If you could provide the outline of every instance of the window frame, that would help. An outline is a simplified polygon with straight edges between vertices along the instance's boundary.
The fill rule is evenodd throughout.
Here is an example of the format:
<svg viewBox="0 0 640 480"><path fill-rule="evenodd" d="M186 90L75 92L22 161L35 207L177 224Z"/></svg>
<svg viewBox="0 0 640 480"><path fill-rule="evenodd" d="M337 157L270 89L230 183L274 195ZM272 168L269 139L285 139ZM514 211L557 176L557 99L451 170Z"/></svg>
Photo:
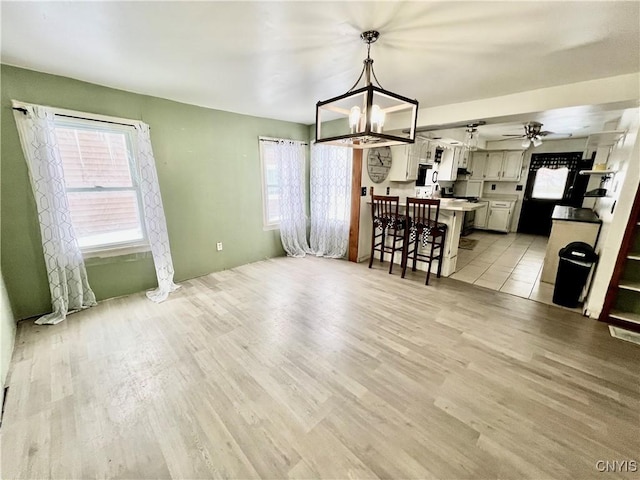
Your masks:
<svg viewBox="0 0 640 480"><path fill-rule="evenodd" d="M555 168L541 167L536 170L531 187L531 192L530 196L532 200L543 201L560 201L564 199L567 191L569 179L570 179L571 171L566 165L565 167ZM536 184L538 180L538 176L541 170L555 171L562 170L566 170L566 175L564 185L559 197L545 197L535 196Z"/></svg>
<svg viewBox="0 0 640 480"><path fill-rule="evenodd" d="M140 186L136 152L137 134L134 121L121 119L115 119L98 115L54 109L54 121L55 127L110 133L122 133L125 137L128 165L132 183L132 187L79 187L65 188L65 192L74 193L90 192L133 191L136 195L142 238L130 241L126 241L103 244L80 248L84 258L109 257L148 252L150 248L144 215L144 208Z"/></svg>
<svg viewBox="0 0 640 480"><path fill-rule="evenodd" d="M264 147L271 142L280 141L278 139L267 137L259 137L259 150L261 173L262 197L262 210L263 230L265 231L276 230L280 228L280 217L277 222L269 221L268 194L268 189L265 164L264 151Z"/></svg>

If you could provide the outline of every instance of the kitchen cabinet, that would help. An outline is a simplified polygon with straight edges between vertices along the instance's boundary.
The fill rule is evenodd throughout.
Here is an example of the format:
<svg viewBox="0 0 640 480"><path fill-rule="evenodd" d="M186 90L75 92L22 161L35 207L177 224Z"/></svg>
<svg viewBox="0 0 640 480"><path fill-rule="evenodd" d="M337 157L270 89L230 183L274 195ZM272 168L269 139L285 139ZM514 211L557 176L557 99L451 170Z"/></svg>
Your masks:
<svg viewBox="0 0 640 480"><path fill-rule="evenodd" d="M479 229L486 229L487 225L488 210L489 202L477 202L482 206L476 210L475 213L474 228Z"/></svg>
<svg viewBox="0 0 640 480"><path fill-rule="evenodd" d="M493 152L488 152L485 165L484 174L484 180L499 180L502 178L500 176L503 168L504 152L500 151Z"/></svg>
<svg viewBox="0 0 640 480"><path fill-rule="evenodd" d="M463 168L468 170L471 164L470 154L471 152L466 148L462 148L460 151L458 164L458 168Z"/></svg>
<svg viewBox="0 0 640 480"><path fill-rule="evenodd" d="M509 201L491 201L489 204L489 210L488 212L486 229L489 230L504 232L508 232L510 226L513 209L513 202Z"/></svg>
<svg viewBox="0 0 640 480"><path fill-rule="evenodd" d="M520 181L523 159L523 151L505 151L504 155L501 179L503 181L512 181L516 182Z"/></svg>
<svg viewBox="0 0 640 480"><path fill-rule="evenodd" d="M445 148L443 152L440 164L438 166L438 181L455 181L457 178L457 173L461 150L460 148Z"/></svg>
<svg viewBox="0 0 640 480"><path fill-rule="evenodd" d="M418 173L418 164L427 162L428 142L415 140L417 141L413 144L391 147L392 157L392 165L389 174L389 181L403 182L416 181Z"/></svg>
<svg viewBox="0 0 640 480"><path fill-rule="evenodd" d="M472 173L469 177L470 180L484 180L484 172L487 154L486 152L473 152L471 158L470 165L466 168Z"/></svg>
<svg viewBox="0 0 640 480"><path fill-rule="evenodd" d="M523 151L491 151L485 153L483 176L483 180L494 181L506 181L517 182L520 180L523 160ZM474 164L477 158L474 155ZM474 175L478 174L474 170Z"/></svg>

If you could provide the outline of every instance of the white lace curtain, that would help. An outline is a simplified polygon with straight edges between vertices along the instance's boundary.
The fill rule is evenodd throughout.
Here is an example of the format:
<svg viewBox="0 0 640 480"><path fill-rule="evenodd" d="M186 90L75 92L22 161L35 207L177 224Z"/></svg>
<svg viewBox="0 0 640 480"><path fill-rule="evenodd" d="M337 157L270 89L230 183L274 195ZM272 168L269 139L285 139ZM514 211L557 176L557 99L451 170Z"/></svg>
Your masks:
<svg viewBox="0 0 640 480"><path fill-rule="evenodd" d="M55 111L51 108L14 102L14 107L21 109L13 111L29 173L37 208L53 311L37 320L37 324L56 324L65 319L68 313L96 305L95 295L89 286L85 264L71 220L71 215L65 186L63 165L56 138L55 123ZM148 298L155 302L161 302L178 287L173 281L174 273L165 218L151 144L148 125L137 121L136 125L137 163L146 229L158 280L158 288L147 293Z"/></svg>
<svg viewBox="0 0 640 480"><path fill-rule="evenodd" d="M95 296L89 285L85 265L71 221L70 211L65 186L62 162L57 145L53 113L45 107L20 105L21 111L14 111L17 127L28 169L39 218L42 243L52 302L52 313L42 316L35 322L39 324L56 324L65 319L68 313L96 305Z"/></svg>
<svg viewBox="0 0 640 480"><path fill-rule="evenodd" d="M314 144L311 150L310 193L311 215L311 225L310 242L311 250L318 256L323 256L333 258L341 258L346 254L349 238L351 185L352 171L352 149L320 144Z"/></svg>
<svg viewBox="0 0 640 480"><path fill-rule="evenodd" d="M310 252L306 234L305 193L304 183L305 177L305 149L303 143L284 140L270 143L277 153L278 159L279 196L280 200L280 234L283 247L288 256L303 257Z"/></svg>
<svg viewBox="0 0 640 480"><path fill-rule="evenodd" d="M144 213L144 219L149 242L151 249L158 282L158 288L146 293L147 297L155 302L165 301L169 294L180 287L174 283L174 272L166 222L151 143L149 125L140 122L135 125L137 136L137 162Z"/></svg>

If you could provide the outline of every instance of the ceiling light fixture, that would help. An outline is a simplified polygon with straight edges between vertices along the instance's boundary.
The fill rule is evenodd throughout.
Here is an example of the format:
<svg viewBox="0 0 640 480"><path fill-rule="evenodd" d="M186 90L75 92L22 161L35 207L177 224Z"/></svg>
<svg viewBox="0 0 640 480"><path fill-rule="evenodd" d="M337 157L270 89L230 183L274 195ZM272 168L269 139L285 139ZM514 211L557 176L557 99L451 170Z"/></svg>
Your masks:
<svg viewBox="0 0 640 480"><path fill-rule="evenodd" d="M316 108L316 143L326 143L360 149L414 143L417 119L418 101L384 90L377 79L373 69L373 61L370 57L370 47L381 35L376 31L366 31L361 34L361 38L367 45L367 57L364 61L364 66L358 79L351 89L344 94L325 101L318 102ZM364 77L365 87L355 89ZM372 85L371 75L378 85Z"/></svg>
<svg viewBox="0 0 640 480"><path fill-rule="evenodd" d="M536 147L541 146L542 142L541 130L542 124L537 122L530 122L524 125L525 134L521 146L526 149L532 144Z"/></svg>
<svg viewBox="0 0 640 480"><path fill-rule="evenodd" d="M477 131L478 123L467 124L464 146L467 150L472 151L476 151L478 148L479 139L479 135Z"/></svg>

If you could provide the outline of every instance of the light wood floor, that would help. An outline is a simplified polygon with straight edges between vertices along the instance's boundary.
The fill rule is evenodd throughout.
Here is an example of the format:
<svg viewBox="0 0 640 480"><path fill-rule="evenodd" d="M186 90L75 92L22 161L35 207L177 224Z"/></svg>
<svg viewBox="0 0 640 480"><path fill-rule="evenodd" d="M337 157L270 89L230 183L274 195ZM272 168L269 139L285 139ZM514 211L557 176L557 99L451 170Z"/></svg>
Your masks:
<svg viewBox="0 0 640 480"><path fill-rule="evenodd" d="M605 325L557 308L449 279L436 279L426 288L421 275L404 280L377 264L374 269L337 260L280 258L248 265L186 282L166 303L155 305L141 294L106 301L53 327L20 322L2 432L2 478L432 478L449 479L572 478L637 478L638 473L604 474L596 471L597 460L640 460L640 347L610 337Z"/></svg>

